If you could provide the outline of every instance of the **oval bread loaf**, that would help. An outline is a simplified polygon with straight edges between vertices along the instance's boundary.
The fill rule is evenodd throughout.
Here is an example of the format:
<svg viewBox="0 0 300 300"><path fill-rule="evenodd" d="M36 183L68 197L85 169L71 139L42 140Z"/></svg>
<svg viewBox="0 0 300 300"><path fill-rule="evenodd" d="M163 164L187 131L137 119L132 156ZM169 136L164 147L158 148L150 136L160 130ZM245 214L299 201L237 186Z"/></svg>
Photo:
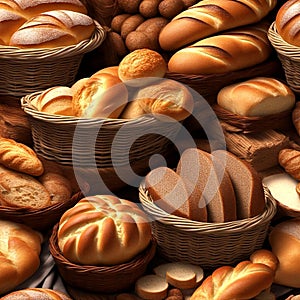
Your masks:
<svg viewBox="0 0 300 300"><path fill-rule="evenodd" d="M72 262L80 264L99 265L114 265L127 262L140 253L149 245L151 238L151 229L149 221L145 213L133 202L108 195L97 195L84 198L73 207L64 213L60 219L58 233L58 244L64 256Z"/></svg>

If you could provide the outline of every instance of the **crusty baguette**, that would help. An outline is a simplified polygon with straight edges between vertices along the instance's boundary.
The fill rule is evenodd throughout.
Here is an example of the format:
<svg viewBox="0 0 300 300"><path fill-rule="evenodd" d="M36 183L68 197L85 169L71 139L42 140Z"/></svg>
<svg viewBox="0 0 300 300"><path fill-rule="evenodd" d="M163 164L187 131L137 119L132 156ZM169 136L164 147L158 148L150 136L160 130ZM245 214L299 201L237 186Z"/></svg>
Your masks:
<svg viewBox="0 0 300 300"><path fill-rule="evenodd" d="M31 208L39 209L50 205L50 194L42 184L34 177L30 175L11 170L4 167L0 165L0 204L6 206L12 207Z"/></svg>
<svg viewBox="0 0 300 300"><path fill-rule="evenodd" d="M176 172L180 175L183 180L190 183L193 188L192 193L200 193L200 195L194 209L204 207L206 206L207 210L208 222L223 222L236 220L236 199L232 183L229 175L222 164L209 153L196 148L187 148L182 154L178 163Z"/></svg>
<svg viewBox="0 0 300 300"><path fill-rule="evenodd" d="M172 21L163 28L160 34L159 39L160 46L165 50L175 50L201 39L225 30L242 26L258 22L270 12L275 6L277 2L276 0L264 0L260 1L252 0L225 0L221 1L217 0L203 0L177 15Z"/></svg>
<svg viewBox="0 0 300 300"><path fill-rule="evenodd" d="M26 145L17 142L12 139L0 137L0 163L10 169L14 170L34 176L39 176L44 172L44 168L42 163L35 152L35 151Z"/></svg>
<svg viewBox="0 0 300 300"><path fill-rule="evenodd" d="M242 69L256 65L265 61L272 54L272 47L268 39L267 34L268 24L265 22L235 29L202 39L187 47L181 49L174 53L167 64L170 72L189 74L206 74L224 73Z"/></svg>
<svg viewBox="0 0 300 300"><path fill-rule="evenodd" d="M274 273L268 266L258 263L253 263L249 261L243 261L234 267L226 266L220 267L213 272L212 275L208 276L190 298L192 300L221 300L244 299L251 299L259 294L266 289L270 287L273 281Z"/></svg>

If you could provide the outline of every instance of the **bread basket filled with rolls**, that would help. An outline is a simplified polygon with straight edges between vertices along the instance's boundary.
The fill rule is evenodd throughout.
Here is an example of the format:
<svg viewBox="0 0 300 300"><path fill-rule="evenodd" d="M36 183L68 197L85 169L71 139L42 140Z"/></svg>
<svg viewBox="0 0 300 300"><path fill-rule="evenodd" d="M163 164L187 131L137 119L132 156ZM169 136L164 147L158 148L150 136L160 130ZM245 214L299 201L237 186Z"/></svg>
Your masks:
<svg viewBox="0 0 300 300"><path fill-rule="evenodd" d="M284 3L279 9L276 15L274 20L271 25L268 32L268 37L273 47L274 47L283 67L286 79L289 85L294 92L298 93L300 92L299 85L300 69L299 65L300 57L300 43L299 38L297 34L298 30L299 18L299 1L289 0Z"/></svg>
<svg viewBox="0 0 300 300"><path fill-rule="evenodd" d="M192 113L194 104L193 96L188 87L178 82L163 78L166 70L166 62L158 52L148 49L139 49L125 56L118 66L114 66L101 69L87 78L79 79L72 87L60 86L27 95L21 99L22 107L29 118L31 124L35 151L44 159L56 162L69 169L76 168L85 175L96 170L97 175L90 180L98 180L97 174L104 178L106 185L112 189L121 187L126 184L120 181L114 170L121 172L126 171L126 178L130 184L129 165L137 169L137 173L146 172L150 157L154 154L166 154L169 150L169 146L176 136L181 127L181 122ZM90 182L89 186L97 186Z"/></svg>
<svg viewBox="0 0 300 300"><path fill-rule="evenodd" d="M54 228L49 243L51 253L62 277L69 286L88 292L114 293L130 289L138 278L143 275L156 252L156 242L152 235L150 223L146 214L136 203L110 195L95 195L83 198L76 205L65 212L58 223Z"/></svg>
<svg viewBox="0 0 300 300"><path fill-rule="evenodd" d="M139 189L140 193L140 201L144 209L153 222L151 223L153 234L157 240L157 252L169 261L182 261L202 266L203 268L212 269L224 265L232 265L248 257L254 251L261 248L268 233L270 223L276 213L276 202L267 189L263 186L261 176L248 163L226 150L216 150L209 152L196 148L188 148L183 152L175 169L164 167L159 167L152 170L147 174Z"/></svg>
<svg viewBox="0 0 300 300"><path fill-rule="evenodd" d="M73 190L71 183L64 175L60 169L40 159L35 152L29 147L23 144L8 138L1 138L0 139L1 146L0 161L0 219L21 223L40 231L45 231L51 229L53 225L57 222L64 211L71 207L81 199L81 192Z"/></svg>
<svg viewBox="0 0 300 300"><path fill-rule="evenodd" d="M2 1L0 7L1 23L0 38L0 76L2 83L0 90L0 95L9 95L15 97L21 97L27 94L56 85L69 85L74 83L81 61L84 55L100 46L105 38L105 30L98 22L90 17L87 13L87 9L80 0L57 1Z"/></svg>

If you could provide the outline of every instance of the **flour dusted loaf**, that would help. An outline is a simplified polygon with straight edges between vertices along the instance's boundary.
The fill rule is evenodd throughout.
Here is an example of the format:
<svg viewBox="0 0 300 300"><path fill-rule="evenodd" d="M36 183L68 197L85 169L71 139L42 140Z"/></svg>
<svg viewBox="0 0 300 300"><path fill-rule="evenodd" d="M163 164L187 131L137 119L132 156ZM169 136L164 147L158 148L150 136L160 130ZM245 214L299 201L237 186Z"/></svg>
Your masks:
<svg viewBox="0 0 300 300"><path fill-rule="evenodd" d="M290 110L295 106L295 95L291 89L285 84L275 78L265 77L256 77L245 81L229 85L220 90L217 96L217 103L222 107L236 114L244 116L264 116L278 113Z"/></svg>
<svg viewBox="0 0 300 300"><path fill-rule="evenodd" d="M24 225L8 221L0 220L0 241L1 239L0 248L0 263L1 267L0 278L0 294L6 293L12 290L35 273L40 265L40 260L39 256L41 249L41 244L43 240L42 236L39 232L35 231Z"/></svg>
<svg viewBox="0 0 300 300"><path fill-rule="evenodd" d="M71 298L64 293L56 290L45 288L25 288L27 289L23 289L15 291L14 291L6 295L1 298L3 300L35 300L39 299L48 300L72 300Z"/></svg>
<svg viewBox="0 0 300 300"><path fill-rule="evenodd" d="M143 251L149 245L151 238L151 229L149 221L144 212L134 203L127 200L108 195L95 195L80 200L75 206L64 213L59 222L58 235L58 245L64 257L74 263L93 265L114 265L127 262Z"/></svg>
<svg viewBox="0 0 300 300"><path fill-rule="evenodd" d="M80 42L91 37L96 27L95 23L92 18L85 14L67 10L53 10L36 15L27 21L13 33L9 41L9 45L21 48L51 48L67 46L78 44Z"/></svg>
<svg viewBox="0 0 300 300"><path fill-rule="evenodd" d="M14 170L34 176L39 176L44 172L44 168L42 163L33 149L22 143L19 143L12 139L8 138L0 137L0 145L1 143L0 152L0 164L10 169Z"/></svg>
<svg viewBox="0 0 300 300"><path fill-rule="evenodd" d="M160 34L159 39L160 46L165 50L176 50L196 41L215 34L221 31L246 25L258 22L270 12L275 6L277 2L276 0L266 0L260 1L250 0L244 0L240 1L234 0L226 0L222 1L214 0L203 0L190 7L179 14L169 23L163 28Z"/></svg>

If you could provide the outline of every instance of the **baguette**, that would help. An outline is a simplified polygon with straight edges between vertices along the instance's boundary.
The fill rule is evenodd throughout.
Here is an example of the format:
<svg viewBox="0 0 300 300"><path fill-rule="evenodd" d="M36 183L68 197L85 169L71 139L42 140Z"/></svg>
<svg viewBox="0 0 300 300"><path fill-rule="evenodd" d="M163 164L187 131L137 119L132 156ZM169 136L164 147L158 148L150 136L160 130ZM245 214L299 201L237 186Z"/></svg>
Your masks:
<svg viewBox="0 0 300 300"><path fill-rule="evenodd" d="M256 65L265 61L272 54L272 47L267 36L267 23L261 23L229 31L200 40L188 47L181 49L173 54L168 63L169 72L188 74L204 74L204 75L229 72L242 69Z"/></svg>
<svg viewBox="0 0 300 300"><path fill-rule="evenodd" d="M259 1L253 0L202 0L179 14L168 24L163 29L160 34L159 39L160 46L165 50L176 50L180 48L196 41L225 30L242 26L258 22L266 16L275 6L277 2L276 0L263 0Z"/></svg>

